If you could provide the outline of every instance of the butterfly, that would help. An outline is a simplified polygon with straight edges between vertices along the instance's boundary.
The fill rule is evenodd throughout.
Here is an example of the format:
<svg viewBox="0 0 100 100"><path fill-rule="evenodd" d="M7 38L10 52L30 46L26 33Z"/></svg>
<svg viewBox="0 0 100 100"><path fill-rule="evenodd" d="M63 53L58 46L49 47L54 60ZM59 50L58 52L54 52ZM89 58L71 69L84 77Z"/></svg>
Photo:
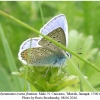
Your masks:
<svg viewBox="0 0 100 100"><path fill-rule="evenodd" d="M59 47L48 40L40 36L41 37L30 38L23 42L20 47L18 55L19 60L24 64L27 65L27 64L31 66L50 66L57 67L64 66L66 63L66 59L67 61L66 53L69 57L69 53L67 53ZM59 43L60 43L65 46L68 46L68 27L66 18L64 14L59 14L61 15L58 15L53 18L48 22L40 29L40 33L44 34L45 35L46 35Z"/></svg>

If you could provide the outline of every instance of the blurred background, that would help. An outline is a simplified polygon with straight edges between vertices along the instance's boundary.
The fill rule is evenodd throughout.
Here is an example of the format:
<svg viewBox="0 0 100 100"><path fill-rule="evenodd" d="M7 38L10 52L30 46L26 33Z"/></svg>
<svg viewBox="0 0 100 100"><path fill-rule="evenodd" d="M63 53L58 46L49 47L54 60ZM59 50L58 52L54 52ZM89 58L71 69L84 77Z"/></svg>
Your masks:
<svg viewBox="0 0 100 100"><path fill-rule="evenodd" d="M1 10L9 14L22 21L31 26L39 31L42 26L53 17L59 14L65 14L66 18L67 18L69 33L69 39L68 48L75 52L76 53L81 53L83 54L79 55L88 60L95 65L100 68L100 50L99 52L100 46L100 2L70 2L66 1L62 2L58 1L54 2L50 1L51 2L42 2L44 1L38 2L20 2L16 1L8 2L2 2L4 1L0 2L0 10ZM7 40L10 46L14 59L18 69L22 66L22 65L18 59L18 54L19 48L22 42L31 37L35 37L36 35L34 33L18 24L12 20L0 15L0 23L1 23ZM10 69L9 68L8 61L7 61L1 38L0 39L0 91L16 91L16 89L14 85ZM71 59L80 69L83 74L88 77L88 80L91 84L96 90L96 91L100 91L100 73L75 57L72 55ZM63 91L78 91L80 87L76 84L71 87L63 89L65 90ZM72 66L69 61L66 68L67 72L71 75L75 75L75 74L74 70L69 66ZM44 23L43 22L41 17L40 8L40 4L43 12ZM83 86L85 91L87 91L86 87ZM21 92L21 89L17 90ZM14 76L17 77L19 76Z"/></svg>

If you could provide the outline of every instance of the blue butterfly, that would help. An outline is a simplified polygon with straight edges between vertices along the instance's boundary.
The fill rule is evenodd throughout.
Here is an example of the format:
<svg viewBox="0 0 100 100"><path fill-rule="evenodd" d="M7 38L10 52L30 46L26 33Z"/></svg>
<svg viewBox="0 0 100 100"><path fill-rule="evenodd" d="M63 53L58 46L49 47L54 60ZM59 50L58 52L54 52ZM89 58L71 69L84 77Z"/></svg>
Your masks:
<svg viewBox="0 0 100 100"><path fill-rule="evenodd" d="M35 37L37 38L32 38L28 39L21 44L20 49L18 55L19 60L24 64L27 65L27 64L31 66L50 66L57 67L64 66L66 64L67 56L66 58L66 52L59 47L54 44L46 39L42 37ZM61 14L59 15L58 15L53 18L48 22L40 29L40 33L44 34L45 35L46 35L59 43L63 44L64 46L68 46L68 28L67 21L65 15ZM69 53L67 53L67 54L69 57Z"/></svg>

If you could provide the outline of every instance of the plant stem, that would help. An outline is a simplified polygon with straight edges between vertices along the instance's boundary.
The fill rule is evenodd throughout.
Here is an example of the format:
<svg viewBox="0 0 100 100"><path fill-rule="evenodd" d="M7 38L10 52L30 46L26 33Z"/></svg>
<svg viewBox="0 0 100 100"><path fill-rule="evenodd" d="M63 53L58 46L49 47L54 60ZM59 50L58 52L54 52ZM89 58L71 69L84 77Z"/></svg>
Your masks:
<svg viewBox="0 0 100 100"><path fill-rule="evenodd" d="M43 26L44 24L44 20L43 13L40 2L38 2L40 11L42 22Z"/></svg>

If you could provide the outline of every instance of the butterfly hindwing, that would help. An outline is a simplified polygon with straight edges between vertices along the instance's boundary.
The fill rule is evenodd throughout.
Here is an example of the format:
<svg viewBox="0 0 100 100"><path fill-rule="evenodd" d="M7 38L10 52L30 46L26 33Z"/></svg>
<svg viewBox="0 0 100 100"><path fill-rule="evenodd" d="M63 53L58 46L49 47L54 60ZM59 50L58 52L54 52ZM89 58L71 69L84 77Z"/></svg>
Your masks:
<svg viewBox="0 0 100 100"><path fill-rule="evenodd" d="M25 50L29 48L33 48L40 47L38 44L38 42L42 39L39 37L35 38L30 38L25 41L21 44L19 52L20 51L21 51Z"/></svg>
<svg viewBox="0 0 100 100"><path fill-rule="evenodd" d="M22 61L23 59L26 63L27 64L37 66L44 66L52 64L50 65L52 65L57 58L57 54L55 54L51 51L41 47L37 47L39 48L33 48L27 49L22 52L21 51L21 55Z"/></svg>

